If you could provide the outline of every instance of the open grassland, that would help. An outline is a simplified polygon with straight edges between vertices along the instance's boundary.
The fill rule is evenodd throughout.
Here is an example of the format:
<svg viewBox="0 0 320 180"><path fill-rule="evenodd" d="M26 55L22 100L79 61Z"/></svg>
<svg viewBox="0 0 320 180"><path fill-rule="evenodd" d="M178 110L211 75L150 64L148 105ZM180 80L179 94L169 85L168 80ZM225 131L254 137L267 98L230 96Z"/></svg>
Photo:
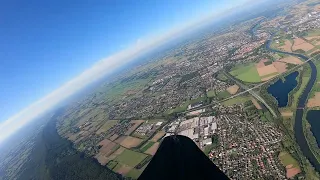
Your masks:
<svg viewBox="0 0 320 180"><path fill-rule="evenodd" d="M254 63L250 63L250 64L239 65L231 69L231 71L229 73L238 79L243 81L245 82L249 82L254 83L261 82L261 79L256 68Z"/></svg>
<svg viewBox="0 0 320 180"><path fill-rule="evenodd" d="M115 158L115 160L121 163L121 164L125 164L129 166L134 167L138 164L144 159L148 156L147 155L140 153L127 149L125 149L122 153Z"/></svg>
<svg viewBox="0 0 320 180"><path fill-rule="evenodd" d="M226 106L231 106L231 105L244 103L250 100L250 98L246 96L237 96L237 97L230 99L221 103Z"/></svg>

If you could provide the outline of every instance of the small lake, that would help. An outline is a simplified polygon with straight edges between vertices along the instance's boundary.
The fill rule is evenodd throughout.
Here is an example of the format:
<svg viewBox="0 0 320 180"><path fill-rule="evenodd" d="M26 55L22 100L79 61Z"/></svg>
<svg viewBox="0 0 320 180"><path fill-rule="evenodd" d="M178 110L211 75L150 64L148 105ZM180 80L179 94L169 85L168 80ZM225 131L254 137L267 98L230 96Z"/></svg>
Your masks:
<svg viewBox="0 0 320 180"><path fill-rule="evenodd" d="M320 147L320 133L319 129L320 125L320 110L310 110L309 112L308 110L307 116L308 117L306 117L308 121L311 126L311 130L313 134L317 141L318 147Z"/></svg>
<svg viewBox="0 0 320 180"><path fill-rule="evenodd" d="M288 102L288 96L291 91L296 87L298 82L297 83L296 77L297 77L299 73L296 71L286 76L284 81L281 79L280 79L276 82L268 87L267 91L273 96L276 98L279 107L283 107L287 106Z"/></svg>

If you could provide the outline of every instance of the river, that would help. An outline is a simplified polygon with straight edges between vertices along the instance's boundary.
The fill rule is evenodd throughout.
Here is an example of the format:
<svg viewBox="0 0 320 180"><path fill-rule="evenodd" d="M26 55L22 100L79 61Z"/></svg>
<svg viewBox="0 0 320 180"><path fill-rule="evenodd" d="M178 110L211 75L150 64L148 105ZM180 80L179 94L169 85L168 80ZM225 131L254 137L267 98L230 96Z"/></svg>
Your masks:
<svg viewBox="0 0 320 180"><path fill-rule="evenodd" d="M310 162L317 171L320 172L320 165L316 158L312 152L309 147L305 136L304 136L302 123L303 119L304 109L306 106L307 99L310 92L315 83L317 74L317 70L315 65L312 61L308 61L308 63L311 68L311 75L306 87L302 94L300 95L296 112L294 129L295 135L296 140L301 149L303 154ZM270 51L284 54L291 55L299 57L305 61L309 59L309 58L301 54L286 52L271 48L270 46L271 44L271 40L268 40L266 47Z"/></svg>

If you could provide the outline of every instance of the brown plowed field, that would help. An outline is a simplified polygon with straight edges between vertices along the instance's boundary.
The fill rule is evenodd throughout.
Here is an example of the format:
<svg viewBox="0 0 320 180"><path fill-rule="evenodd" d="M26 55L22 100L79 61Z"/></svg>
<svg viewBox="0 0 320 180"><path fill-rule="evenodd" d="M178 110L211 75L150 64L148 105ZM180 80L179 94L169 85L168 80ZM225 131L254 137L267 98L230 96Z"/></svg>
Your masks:
<svg viewBox="0 0 320 180"><path fill-rule="evenodd" d="M165 132L161 131L159 132L155 135L154 136L151 140L151 141L156 142L166 134Z"/></svg>
<svg viewBox="0 0 320 180"><path fill-rule="evenodd" d="M107 139L106 139L102 141L98 144L102 146L99 150L99 154L100 153L105 156L111 155L109 154L112 152L113 146L114 148L117 144Z"/></svg>
<svg viewBox="0 0 320 180"><path fill-rule="evenodd" d="M305 50L303 51L308 51L314 48L315 47L311 44L300 38L296 38L295 40L294 38L294 44L292 48L292 50L295 50L293 51L300 49Z"/></svg>
<svg viewBox="0 0 320 180"><path fill-rule="evenodd" d="M273 64L270 64L270 65L259 68L257 68L258 73L260 77L268 75L273 73L277 73L278 72L276 68L275 68Z"/></svg>
<svg viewBox="0 0 320 180"><path fill-rule="evenodd" d="M138 146L143 140L141 139L129 136L128 136L119 144L127 148L130 148Z"/></svg>
<svg viewBox="0 0 320 180"><path fill-rule="evenodd" d="M144 152L147 154L154 155L156 152L159 146L159 142L157 142L146 151Z"/></svg>
<svg viewBox="0 0 320 180"><path fill-rule="evenodd" d="M291 111L283 111L285 112L281 112L281 115L284 117L292 117L293 116L293 112Z"/></svg>
<svg viewBox="0 0 320 180"><path fill-rule="evenodd" d="M277 61L293 64L298 65L303 63L299 58L292 56L288 56L290 57L283 58Z"/></svg>
<svg viewBox="0 0 320 180"><path fill-rule="evenodd" d="M278 47L281 49L287 52L292 52L291 47L292 47L292 43L288 40L285 40L285 45Z"/></svg>
<svg viewBox="0 0 320 180"><path fill-rule="evenodd" d="M262 108L255 98L251 97L251 100L254 105L257 109L261 110Z"/></svg>
<svg viewBox="0 0 320 180"><path fill-rule="evenodd" d="M286 70L287 66L287 64L282 62L276 61L277 62L273 62L274 67L277 69L278 73L281 73L286 72L287 68Z"/></svg>
<svg viewBox="0 0 320 180"><path fill-rule="evenodd" d="M236 94L239 89L239 86L238 85L234 85L229 87L228 86L227 91L232 95Z"/></svg>
<svg viewBox="0 0 320 180"><path fill-rule="evenodd" d="M265 64L263 64L269 60L265 59L262 59L264 60L258 61L260 62L256 64L256 68L261 68L265 66Z"/></svg>
<svg viewBox="0 0 320 180"><path fill-rule="evenodd" d="M308 108L313 107L319 107L320 105L320 92L316 92L314 97L313 97L308 100L307 107L310 107Z"/></svg>

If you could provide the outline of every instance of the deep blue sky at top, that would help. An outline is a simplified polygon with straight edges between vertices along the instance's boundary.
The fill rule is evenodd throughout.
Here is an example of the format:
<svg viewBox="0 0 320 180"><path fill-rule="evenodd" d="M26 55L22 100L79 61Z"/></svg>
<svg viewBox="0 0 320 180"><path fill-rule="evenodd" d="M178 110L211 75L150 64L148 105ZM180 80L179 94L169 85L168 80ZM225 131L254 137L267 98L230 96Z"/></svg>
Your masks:
<svg viewBox="0 0 320 180"><path fill-rule="evenodd" d="M179 24L225 6L224 1L206 0L199 1L191 0L146 0L80 1L57 0L53 1L34 0L28 1L21 0L2 2L0 6L0 100L0 122L5 120L30 104L44 96L74 77L99 60L133 44L140 38L150 35L158 34L165 31L171 27Z"/></svg>

